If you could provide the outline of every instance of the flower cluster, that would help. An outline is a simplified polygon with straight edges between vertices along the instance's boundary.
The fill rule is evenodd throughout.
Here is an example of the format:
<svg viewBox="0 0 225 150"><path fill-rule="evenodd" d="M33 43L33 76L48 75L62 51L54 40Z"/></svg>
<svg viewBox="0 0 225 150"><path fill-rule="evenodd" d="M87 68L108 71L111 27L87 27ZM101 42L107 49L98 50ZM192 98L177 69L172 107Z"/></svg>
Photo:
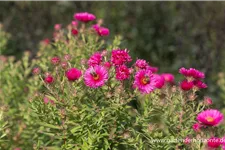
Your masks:
<svg viewBox="0 0 225 150"><path fill-rule="evenodd" d="M201 79L205 78L205 74L202 72L198 70L193 68L187 69L186 70L184 67L180 68L179 73L185 76L187 78L183 80L180 84L181 89L185 91L188 91L194 88L195 90L207 88L207 86L203 81L202 83Z"/></svg>

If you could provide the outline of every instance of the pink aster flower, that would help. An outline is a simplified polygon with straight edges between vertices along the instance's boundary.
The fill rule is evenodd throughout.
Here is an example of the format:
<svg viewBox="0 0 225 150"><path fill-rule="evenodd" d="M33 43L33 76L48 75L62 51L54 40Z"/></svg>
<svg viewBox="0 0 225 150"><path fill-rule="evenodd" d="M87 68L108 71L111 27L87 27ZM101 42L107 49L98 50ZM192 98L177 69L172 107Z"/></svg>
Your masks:
<svg viewBox="0 0 225 150"><path fill-rule="evenodd" d="M148 67L148 63L145 61L147 60L139 59L137 61L136 59L135 66L139 69L146 69Z"/></svg>
<svg viewBox="0 0 225 150"><path fill-rule="evenodd" d="M216 126L220 124L223 120L224 118L223 114L219 111L215 109L210 109L206 110L198 114L197 119L198 121L204 125L209 126Z"/></svg>
<svg viewBox="0 0 225 150"><path fill-rule="evenodd" d="M101 36L108 36L110 33L109 29L104 27L99 27L97 30L98 35Z"/></svg>
<svg viewBox="0 0 225 150"><path fill-rule="evenodd" d="M198 70L193 68L187 69L186 69L183 67L179 69L179 73L180 73L187 77L192 77L196 79L200 79L205 78L205 74L202 72Z"/></svg>
<svg viewBox="0 0 225 150"><path fill-rule="evenodd" d="M132 60L129 54L128 55L128 51L126 50L127 49L123 50L117 49L119 50L112 50L111 63L112 61L113 65L117 66L118 65L122 65L126 63L126 62L130 62Z"/></svg>
<svg viewBox="0 0 225 150"><path fill-rule="evenodd" d="M198 89L202 89L207 88L207 85L203 82L200 80L194 80L193 82L194 86L198 88Z"/></svg>
<svg viewBox="0 0 225 150"><path fill-rule="evenodd" d="M192 89L194 85L192 81L183 80L180 84L181 89L185 91L191 90Z"/></svg>
<svg viewBox="0 0 225 150"><path fill-rule="evenodd" d="M195 123L192 127L194 131L199 132L201 127L201 124L197 123Z"/></svg>
<svg viewBox="0 0 225 150"><path fill-rule="evenodd" d="M164 85L165 84L165 80L163 76L156 74L154 74L155 84L154 86L159 89L161 89Z"/></svg>
<svg viewBox="0 0 225 150"><path fill-rule="evenodd" d="M91 56L88 61L88 63L89 67L97 65L101 65L100 64L102 61L102 56L100 52L97 52Z"/></svg>
<svg viewBox="0 0 225 150"><path fill-rule="evenodd" d="M90 21L92 21L96 19L95 15L85 12L80 12L82 13L78 13L74 14L74 18L82 22L86 23Z"/></svg>
<svg viewBox="0 0 225 150"><path fill-rule="evenodd" d="M57 31L61 29L61 24L55 24L54 27L55 30Z"/></svg>
<svg viewBox="0 0 225 150"><path fill-rule="evenodd" d="M166 82L170 83L174 83L174 76L172 74L168 73L164 73L160 75L163 76Z"/></svg>
<svg viewBox="0 0 225 150"><path fill-rule="evenodd" d="M77 21L72 21L71 24L73 27L77 27L78 23Z"/></svg>
<svg viewBox="0 0 225 150"><path fill-rule="evenodd" d="M73 68L69 69L66 73L66 77L67 77L69 81L73 81L78 80L81 76L82 75L81 71L75 68Z"/></svg>
<svg viewBox="0 0 225 150"><path fill-rule="evenodd" d="M207 140L207 143L208 147L212 148L216 148L220 147L221 143L220 138L216 137L211 137L211 138Z"/></svg>
<svg viewBox="0 0 225 150"><path fill-rule="evenodd" d="M117 67L116 68L116 79L120 81L128 79L130 76L130 71L128 67L124 65L122 65Z"/></svg>
<svg viewBox="0 0 225 150"><path fill-rule="evenodd" d="M84 81L86 85L92 88L97 88L103 86L108 79L108 73L106 69L102 66L93 66L95 67L91 67L87 69L84 75Z"/></svg>
<svg viewBox="0 0 225 150"><path fill-rule="evenodd" d="M158 68L157 67L147 66L146 70L147 69L149 70L153 73L154 73L158 72Z"/></svg>
<svg viewBox="0 0 225 150"><path fill-rule="evenodd" d="M99 31L97 30L101 27L97 24L93 25L92 24L92 28L97 32Z"/></svg>
<svg viewBox="0 0 225 150"><path fill-rule="evenodd" d="M144 94L147 94L151 92L155 89L155 78L151 71L149 70L139 70L137 73L136 71L135 78L133 85L134 88L138 88L139 91Z"/></svg>

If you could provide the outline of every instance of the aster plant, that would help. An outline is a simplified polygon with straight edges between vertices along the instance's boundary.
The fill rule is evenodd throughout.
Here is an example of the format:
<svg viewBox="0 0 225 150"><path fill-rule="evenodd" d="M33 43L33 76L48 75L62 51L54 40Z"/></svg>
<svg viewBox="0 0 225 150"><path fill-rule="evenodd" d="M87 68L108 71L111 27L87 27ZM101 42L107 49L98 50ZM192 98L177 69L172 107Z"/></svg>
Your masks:
<svg viewBox="0 0 225 150"><path fill-rule="evenodd" d="M119 41L117 37L112 44L105 43L102 36L108 36L109 30L100 29L101 25L97 24L93 25L88 28L87 24L97 18L85 13L79 13L74 15L80 25L80 29L76 24L77 35L73 36L69 33L69 41L65 44L63 35L51 44L56 45L56 52L60 46L72 57L69 61L63 58L64 52L59 50L58 57L66 63L67 67L60 67L56 62L51 61L56 60L56 56L48 59L53 63L49 63L46 71L52 75L52 82L45 82L46 75L39 75L45 87L39 95L32 100L31 106L39 118L38 122L40 126L45 127L41 132L50 136L44 140L38 139L37 148L57 147L60 149L191 149L214 148L223 147L221 140L224 135L224 131L220 127L223 123L223 114L217 110L211 109L210 100L206 101L203 97L198 96L198 93L208 86L202 81L205 77L204 73L194 68L187 69L182 67L178 72L184 76L184 80L176 82L173 75L169 73L160 73L158 68L150 65L146 60L138 59L132 59L128 49L119 47ZM206 139L206 141L189 142L192 139ZM46 103L46 97L54 103ZM216 142L211 142L210 138L217 138ZM163 141L154 141L158 139Z"/></svg>
<svg viewBox="0 0 225 150"><path fill-rule="evenodd" d="M34 149L62 149L87 150L91 149L102 150L115 149L122 150L126 149L129 150L136 149L140 150L193 149L207 149L224 148L225 143L223 141L225 133L221 127L224 126L224 115L218 110L211 108L212 100L208 97L204 97L200 96L201 90L208 87L203 79L205 78L204 73L194 68L181 68L178 72L184 77L183 81L176 81L173 74L169 73L161 73L159 68L151 65L145 60L132 58L129 53L128 49L120 47L120 37L116 37L112 42L106 42L109 35L109 29L102 27L102 22L97 20L97 24L91 25L97 17L86 12L74 14L74 20L64 29L62 24L55 24L54 31L52 40L43 40L40 44L40 50L31 66L33 75L29 79L37 83L28 83L32 87L38 87L30 91L28 108L32 111L27 114L32 123L25 121L31 133L29 137L34 141L28 145L17 144L9 148Z"/></svg>

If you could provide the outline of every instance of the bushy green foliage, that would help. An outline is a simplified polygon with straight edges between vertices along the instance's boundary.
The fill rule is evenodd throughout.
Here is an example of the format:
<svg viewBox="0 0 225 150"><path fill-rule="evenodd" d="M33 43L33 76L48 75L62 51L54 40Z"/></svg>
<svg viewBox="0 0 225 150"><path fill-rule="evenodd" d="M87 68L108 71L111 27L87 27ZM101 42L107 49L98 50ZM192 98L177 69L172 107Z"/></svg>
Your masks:
<svg viewBox="0 0 225 150"><path fill-rule="evenodd" d="M31 137L36 133L35 129L33 126L32 121L30 117L31 113L28 106L29 102L29 97L39 88L38 81L30 82L30 78L31 72L33 65L33 63L29 61L29 52L26 52L23 57L22 61L15 61L15 57L9 57L1 56L1 78L0 82L1 88L0 101L1 109L3 113L1 122L7 123L7 128L4 130L6 133L4 142L1 142L1 148L6 149L13 148L17 146L23 145L27 145L28 147L32 146L32 141ZM35 126L36 122L34 125Z"/></svg>
<svg viewBox="0 0 225 150"><path fill-rule="evenodd" d="M219 78L217 82L220 88L219 89L219 95L222 103L220 104L220 108L224 109L223 110L224 113L225 111L225 73L222 73L222 72L218 74Z"/></svg>
<svg viewBox="0 0 225 150"><path fill-rule="evenodd" d="M3 26L0 22L0 54L3 54L8 50L7 47L8 42L11 36L11 35L3 30Z"/></svg>

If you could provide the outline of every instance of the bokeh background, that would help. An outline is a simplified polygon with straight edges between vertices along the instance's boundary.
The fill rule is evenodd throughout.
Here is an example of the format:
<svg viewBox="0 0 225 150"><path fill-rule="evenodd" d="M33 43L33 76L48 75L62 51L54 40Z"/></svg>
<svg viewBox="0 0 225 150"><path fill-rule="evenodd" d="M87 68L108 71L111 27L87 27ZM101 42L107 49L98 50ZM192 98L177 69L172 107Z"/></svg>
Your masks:
<svg viewBox="0 0 225 150"><path fill-rule="evenodd" d="M151 65L160 67L160 72L167 72L174 73L178 82L179 78L178 69L183 66L196 68L206 73L206 82L210 87L203 92L212 97L216 107L223 108L225 104L225 93L219 85L218 87L219 77L225 78L221 73L225 71L225 2L112 2L83 2L62 1L54 2L31 2L0 2L0 20L4 30L10 34L6 49L1 49L1 54L6 55L13 55L20 59L22 52L30 50L33 56L37 53L39 42L45 38L51 38L54 28L54 24L59 23L66 27L71 21L75 12L87 11L92 13L104 20L104 26L108 27L111 33L109 39L116 35L121 35L123 39L121 47L128 48L134 57L146 59ZM2 35L2 38L9 35Z"/></svg>

